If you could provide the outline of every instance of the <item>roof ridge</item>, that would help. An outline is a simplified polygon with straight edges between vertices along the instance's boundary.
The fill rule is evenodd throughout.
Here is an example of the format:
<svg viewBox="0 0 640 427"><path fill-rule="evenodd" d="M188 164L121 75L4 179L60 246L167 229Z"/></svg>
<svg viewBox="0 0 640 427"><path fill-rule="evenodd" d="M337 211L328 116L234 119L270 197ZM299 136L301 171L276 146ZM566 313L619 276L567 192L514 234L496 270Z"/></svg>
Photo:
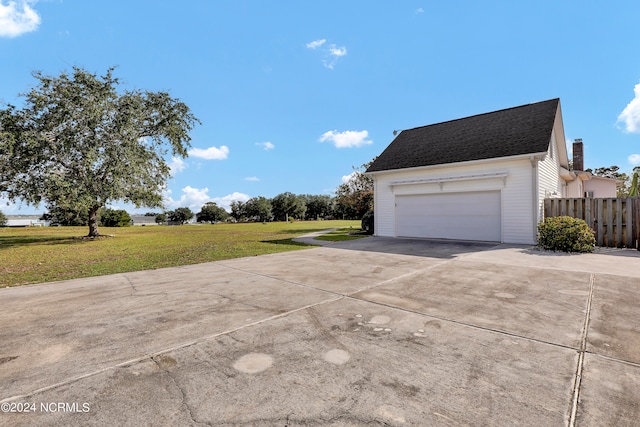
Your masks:
<svg viewBox="0 0 640 427"><path fill-rule="evenodd" d="M505 108L488 112L475 114L470 116L461 117L454 119L447 120L440 122L430 124L402 130L401 132L414 130L431 127L432 126L441 125L458 121L463 120L471 119L471 118L489 115L522 108L534 105L546 103L554 101L560 101L559 97L550 99L547 100L534 102L517 106Z"/></svg>

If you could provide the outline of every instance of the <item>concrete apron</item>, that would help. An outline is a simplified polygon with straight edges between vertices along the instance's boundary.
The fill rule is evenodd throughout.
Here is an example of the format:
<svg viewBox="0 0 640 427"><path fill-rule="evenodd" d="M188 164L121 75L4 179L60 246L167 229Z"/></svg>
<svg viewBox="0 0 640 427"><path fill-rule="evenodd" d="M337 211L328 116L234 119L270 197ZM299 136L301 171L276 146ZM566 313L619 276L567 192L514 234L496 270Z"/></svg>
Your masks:
<svg viewBox="0 0 640 427"><path fill-rule="evenodd" d="M588 255L552 255L521 247L371 238L307 250L174 268L131 273L0 290L0 373L1 425L515 425L634 425L640 417L640 298L640 259L634 250Z"/></svg>

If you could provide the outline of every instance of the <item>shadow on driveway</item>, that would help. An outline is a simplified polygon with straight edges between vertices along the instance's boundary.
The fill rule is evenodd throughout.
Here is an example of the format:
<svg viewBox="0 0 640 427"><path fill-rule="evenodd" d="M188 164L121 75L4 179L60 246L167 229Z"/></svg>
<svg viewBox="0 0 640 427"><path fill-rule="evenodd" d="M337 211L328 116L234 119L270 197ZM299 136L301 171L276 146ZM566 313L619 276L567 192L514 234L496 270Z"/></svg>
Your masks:
<svg viewBox="0 0 640 427"><path fill-rule="evenodd" d="M486 242L409 238L379 237L370 237L361 239L346 241L336 242L330 247L351 250L374 252L425 257L447 259L453 258L461 254L484 251L497 247L501 243L493 242Z"/></svg>
<svg viewBox="0 0 640 427"><path fill-rule="evenodd" d="M629 248L618 248L596 247L592 254L599 255L603 255L619 257L640 258L640 251ZM568 257L579 257L586 254L574 252L569 253L558 251L551 251L542 249L534 246L535 247L529 247L525 249L521 249L520 252L524 254L539 256ZM502 246L505 248L508 246Z"/></svg>

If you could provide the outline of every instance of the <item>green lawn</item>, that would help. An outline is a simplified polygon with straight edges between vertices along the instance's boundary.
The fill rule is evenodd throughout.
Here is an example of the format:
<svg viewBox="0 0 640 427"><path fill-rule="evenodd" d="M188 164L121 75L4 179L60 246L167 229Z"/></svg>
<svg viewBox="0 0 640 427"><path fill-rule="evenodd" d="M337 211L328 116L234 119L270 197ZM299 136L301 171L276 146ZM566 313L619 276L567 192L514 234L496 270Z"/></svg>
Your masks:
<svg viewBox="0 0 640 427"><path fill-rule="evenodd" d="M329 228L359 227L361 221L307 221L288 223L280 222L268 223L131 227L121 228L100 228L101 234L111 234L115 237L93 240L84 240L77 237L87 235L88 227L8 228L0 228L0 287L61 280L182 265L302 249L309 246L291 241L294 237Z"/></svg>

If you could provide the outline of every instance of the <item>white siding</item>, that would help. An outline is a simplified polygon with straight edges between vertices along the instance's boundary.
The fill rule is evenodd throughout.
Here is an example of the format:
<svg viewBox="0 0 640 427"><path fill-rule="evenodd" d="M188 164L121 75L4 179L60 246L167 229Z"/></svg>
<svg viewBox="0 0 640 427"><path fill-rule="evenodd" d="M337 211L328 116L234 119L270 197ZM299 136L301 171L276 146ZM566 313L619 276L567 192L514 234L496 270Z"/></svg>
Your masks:
<svg viewBox="0 0 640 427"><path fill-rule="evenodd" d="M533 176L531 163L528 159L470 162L465 164L419 168L410 170L390 171L374 174L375 186L375 234L382 236L397 236L395 228L395 195L448 193L497 190L501 191L502 209L502 217L501 222L503 242L531 244L535 242L533 214ZM481 178L464 178L473 175L498 173L507 172L507 177ZM451 181L423 183L409 183L405 181L432 179L457 178Z"/></svg>
<svg viewBox="0 0 640 427"><path fill-rule="evenodd" d="M512 163L506 187L503 191L503 242L510 243L531 244L536 242L533 198L534 184L534 169L529 159L523 159Z"/></svg>
<svg viewBox="0 0 640 427"><path fill-rule="evenodd" d="M566 183L565 189L563 193L563 197L572 198L580 198L584 197L584 193L585 189L583 187L583 181L579 178L575 178L574 180Z"/></svg>
<svg viewBox="0 0 640 427"><path fill-rule="evenodd" d="M617 188L616 183L614 180L598 178L599 177L593 177L589 180L584 182L584 192L594 192L593 197L598 198L615 198L617 195Z"/></svg>
<svg viewBox="0 0 640 427"><path fill-rule="evenodd" d="M395 204L394 195L391 188L388 184L388 180L379 180L374 177L374 234L382 236L395 236Z"/></svg>
<svg viewBox="0 0 640 427"><path fill-rule="evenodd" d="M544 215L544 199L552 197L558 198L563 196L562 184L560 176L560 166L558 153L558 147L555 135L553 131L550 142L548 153L546 157L538 163L538 191L537 214L536 223L542 220Z"/></svg>

